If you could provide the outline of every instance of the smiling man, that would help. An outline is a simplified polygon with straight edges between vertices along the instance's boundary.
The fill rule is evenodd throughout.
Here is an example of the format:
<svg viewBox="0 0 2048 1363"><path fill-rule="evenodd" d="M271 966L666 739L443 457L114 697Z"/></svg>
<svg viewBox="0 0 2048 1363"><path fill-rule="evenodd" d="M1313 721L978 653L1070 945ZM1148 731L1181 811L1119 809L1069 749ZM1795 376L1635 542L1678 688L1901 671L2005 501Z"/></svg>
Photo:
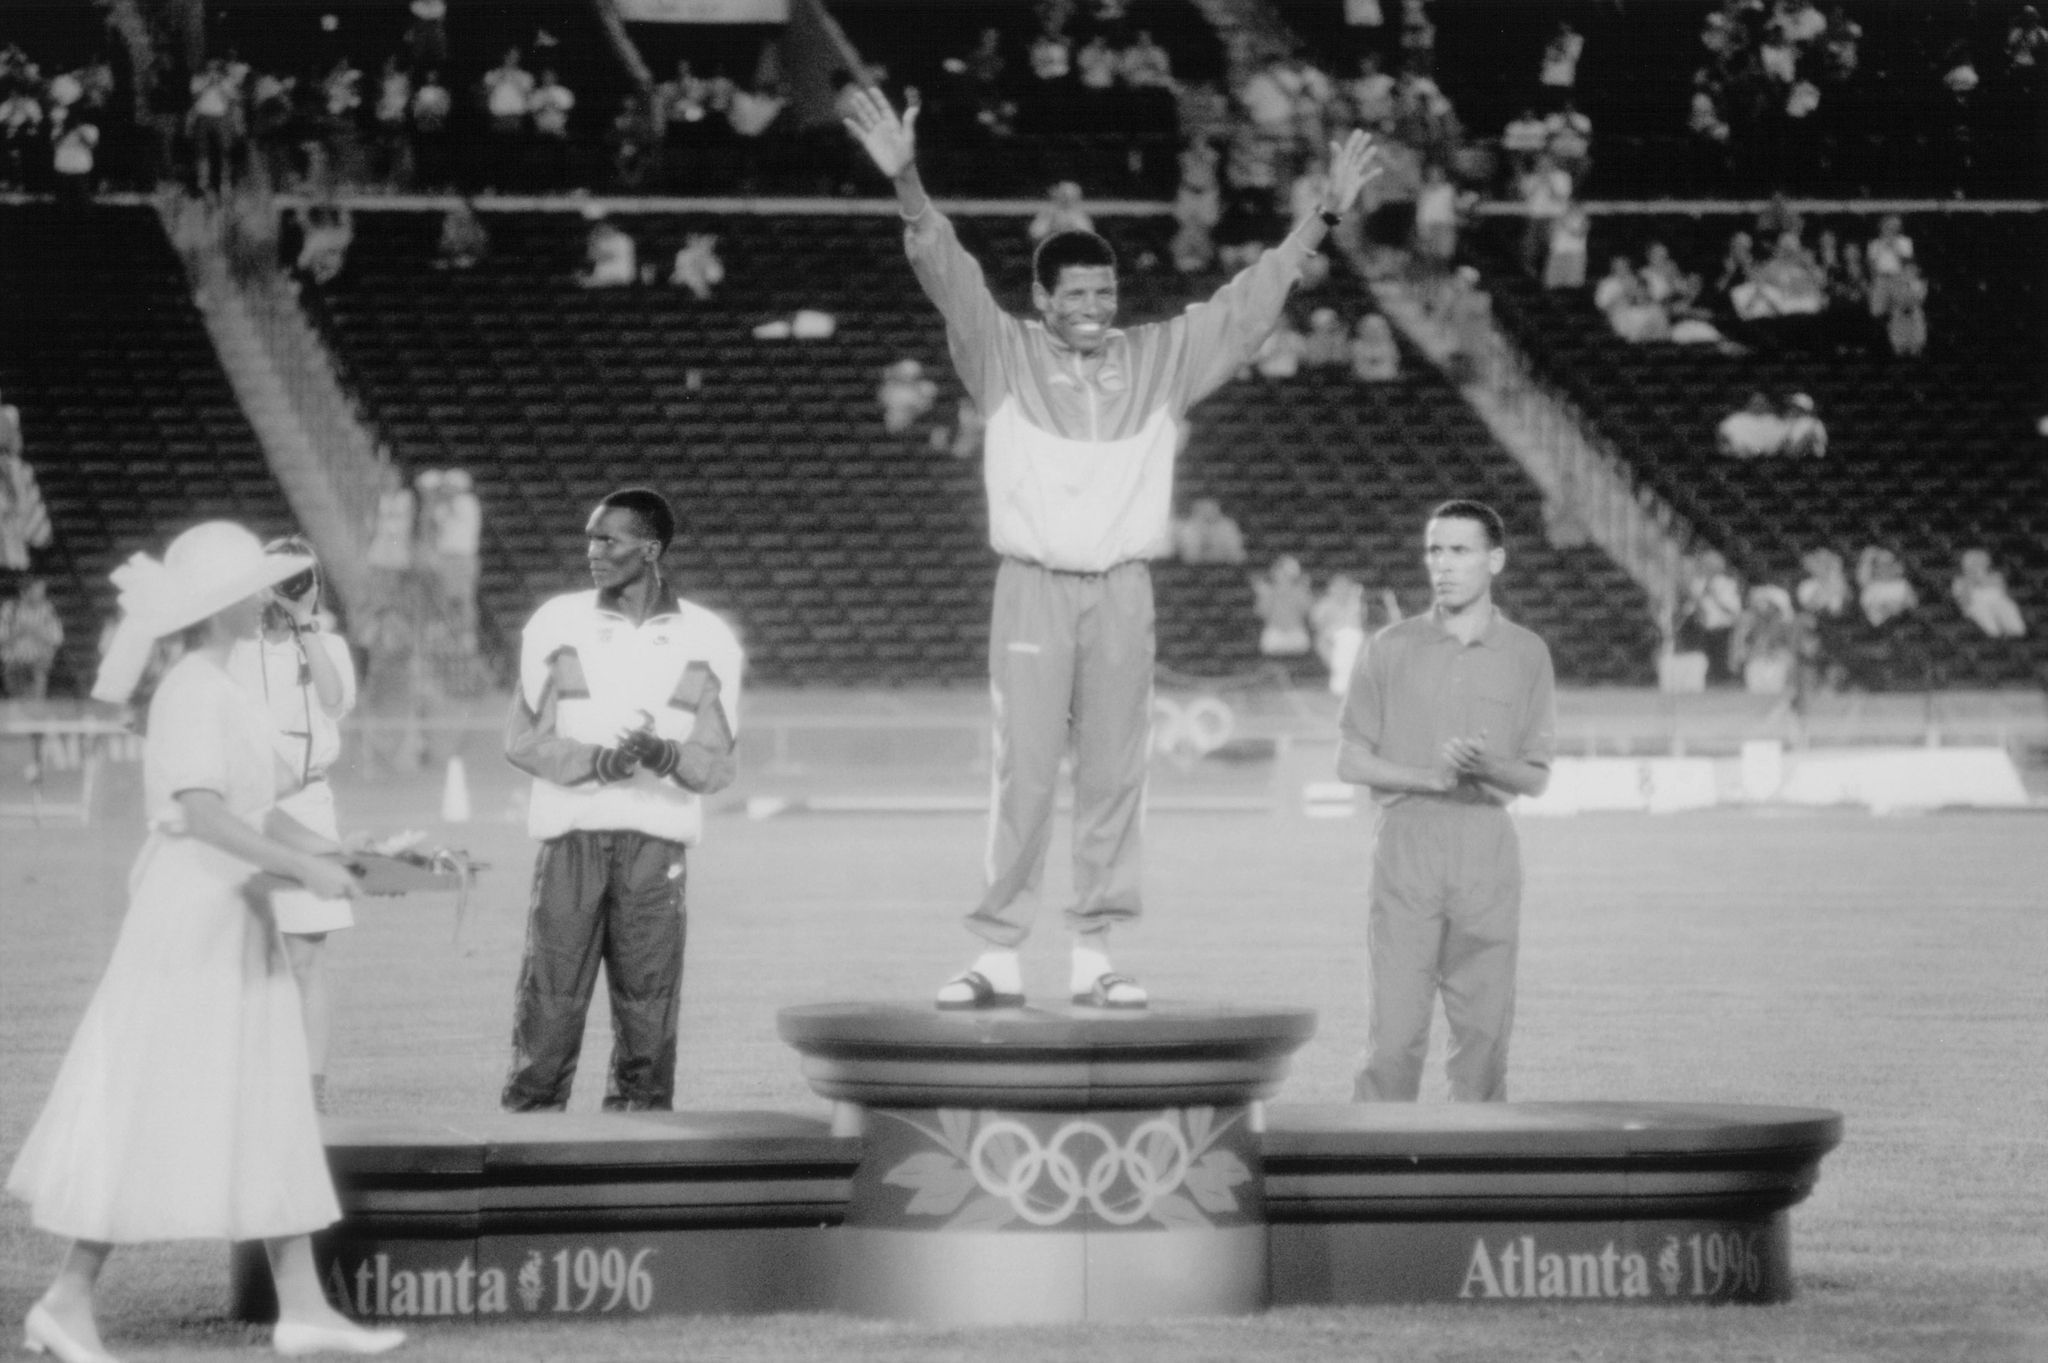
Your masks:
<svg viewBox="0 0 2048 1363"><path fill-rule="evenodd" d="M1369 896L1370 997L1367 1050L1354 1085L1359 1101L1414 1101L1418 1095L1434 1003L1440 990L1452 1036L1446 1068L1454 1101L1504 1101L1518 943L1521 873L1517 840L1504 806L1516 795L1540 795L1547 785L1554 748L1554 672L1549 651L1538 635L1507 620L1492 601L1491 584L1506 565L1505 531L1497 513L1480 502L1454 499L1435 508L1425 527L1425 560L1434 599L1430 611L1388 626L1369 641L1357 662L1341 722L1340 779L1369 787L1378 807Z"/></svg>
<svg viewBox="0 0 2048 1363"><path fill-rule="evenodd" d="M1147 562L1169 543L1174 453L1187 410L1246 364L1275 323L1304 263L1374 173L1374 150L1363 132L1333 146L1323 209L1208 300L1165 322L1118 329L1118 262L1108 242L1091 232L1059 231L1040 242L1033 260L1035 321L1019 320L999 309L977 264L924 191L915 165L915 105L900 116L872 89L851 98L846 127L895 186L912 269L945 319L951 356L971 397L986 416L984 467L992 549L1000 556L989 645L995 728L995 792L983 897L966 924L989 948L938 993L939 1007L1018 1005L1023 993L1017 950L1036 917L1061 759L1071 746L1075 762L1072 998L1079 1005L1144 1007L1145 990L1109 964L1106 933L1140 913L1141 818L1150 732L1155 613Z"/></svg>
<svg viewBox="0 0 2048 1363"><path fill-rule="evenodd" d="M733 781L742 651L731 628L715 614L675 596L660 567L676 527L670 504L648 488L627 488L605 496L587 520L586 558L594 589L555 597L539 607L523 631L519 685L508 721L504 751L512 765L533 776L528 832L540 842L516 1006L512 1064L501 1102L510 1111L561 1111L567 1106L599 962L605 966L615 1036L604 1108L632 1110L672 1108L684 935L686 854L702 835L701 797Z"/></svg>

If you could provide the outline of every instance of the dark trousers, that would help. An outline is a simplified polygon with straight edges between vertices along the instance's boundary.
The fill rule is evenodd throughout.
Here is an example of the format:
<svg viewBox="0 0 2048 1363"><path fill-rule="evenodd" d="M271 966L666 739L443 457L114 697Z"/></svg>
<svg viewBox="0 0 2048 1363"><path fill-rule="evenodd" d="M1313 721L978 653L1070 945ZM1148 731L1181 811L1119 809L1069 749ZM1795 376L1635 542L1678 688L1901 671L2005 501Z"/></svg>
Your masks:
<svg viewBox="0 0 2048 1363"><path fill-rule="evenodd" d="M512 1064L501 1102L508 1111L564 1110L568 1101L600 960L605 968L614 1028L614 1043L604 1108L621 1110L672 1109L685 926L686 849L683 845L635 832L573 832L542 844L536 864L528 930L516 1001Z"/></svg>

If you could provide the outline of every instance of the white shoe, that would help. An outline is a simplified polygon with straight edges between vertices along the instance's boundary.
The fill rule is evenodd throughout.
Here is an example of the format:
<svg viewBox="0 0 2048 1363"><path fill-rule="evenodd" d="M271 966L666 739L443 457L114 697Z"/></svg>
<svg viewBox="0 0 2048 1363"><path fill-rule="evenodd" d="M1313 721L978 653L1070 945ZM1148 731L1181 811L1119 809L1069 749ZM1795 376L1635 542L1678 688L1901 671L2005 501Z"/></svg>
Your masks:
<svg viewBox="0 0 2048 1363"><path fill-rule="evenodd" d="M324 1352L345 1353L363 1355L380 1354L396 1348L405 1341L405 1331L393 1328L368 1328L349 1323L334 1325L300 1323L280 1320L273 1329L273 1348L279 1355L298 1356Z"/></svg>
<svg viewBox="0 0 2048 1363"><path fill-rule="evenodd" d="M24 1321L24 1348L35 1354L51 1354L64 1363L119 1363L113 1356L103 1350L91 1348L73 1338L57 1319L40 1301L29 1309Z"/></svg>

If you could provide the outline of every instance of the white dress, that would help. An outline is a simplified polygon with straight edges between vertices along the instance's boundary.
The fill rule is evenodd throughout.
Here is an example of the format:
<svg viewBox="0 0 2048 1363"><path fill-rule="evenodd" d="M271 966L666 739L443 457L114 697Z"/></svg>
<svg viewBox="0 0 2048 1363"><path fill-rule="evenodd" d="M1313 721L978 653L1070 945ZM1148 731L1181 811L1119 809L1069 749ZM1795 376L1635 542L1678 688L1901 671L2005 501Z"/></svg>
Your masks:
<svg viewBox="0 0 2048 1363"><path fill-rule="evenodd" d="M273 801L276 759L265 715L216 663L190 653L165 674L150 708L143 778L151 832L131 872L129 905L110 962L7 1182L7 1191L29 1203L34 1225L68 1237L116 1243L192 1238L250 1239L308 1233L339 1217L313 1102L298 992L274 924L242 898L252 865L184 834L176 793L197 788L219 792L233 814L255 826Z"/></svg>

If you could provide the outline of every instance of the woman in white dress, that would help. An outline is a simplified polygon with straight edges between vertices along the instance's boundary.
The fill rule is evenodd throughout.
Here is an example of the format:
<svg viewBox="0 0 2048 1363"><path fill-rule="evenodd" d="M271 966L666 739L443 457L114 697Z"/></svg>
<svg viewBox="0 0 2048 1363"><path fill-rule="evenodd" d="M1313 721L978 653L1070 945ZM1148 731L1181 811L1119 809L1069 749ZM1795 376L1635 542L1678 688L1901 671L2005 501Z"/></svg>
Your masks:
<svg viewBox="0 0 2048 1363"><path fill-rule="evenodd" d="M353 663L346 640L325 626L324 575L316 560L313 567L271 588L258 634L235 643L229 657L229 674L264 703L271 720L279 760L277 808L324 839L335 841L340 838L333 792L326 773L341 753L339 721L354 708L357 688ZM274 892L270 901L301 995L308 1055L316 1110L327 1111L326 1079L331 1031L331 1007L324 957L326 935L355 925L348 898L324 898L305 888L289 888ZM296 534L265 545L266 553L314 557L311 546Z"/></svg>
<svg viewBox="0 0 2048 1363"><path fill-rule="evenodd" d="M338 849L274 809L276 754L267 715L226 672L229 651L259 629L265 589L312 566L306 557L265 554L257 538L238 526L212 521L178 535L159 564L139 554L114 573L124 612L93 692L100 699L125 700L158 638L181 634L188 651L162 678L149 709L143 776L150 833L131 871L129 907L107 968L6 1184L39 1228L71 1238L56 1280L26 1315L25 1346L71 1363L107 1363L93 1311L96 1281L114 1245L168 1239L264 1240L281 1306L272 1341L279 1354L384 1352L403 1341L402 1331L359 1328L328 1305L315 1271L309 1234L339 1218L312 1097L297 989L266 900L250 891L259 873L292 880L325 897L347 898L356 882L330 855Z"/></svg>

